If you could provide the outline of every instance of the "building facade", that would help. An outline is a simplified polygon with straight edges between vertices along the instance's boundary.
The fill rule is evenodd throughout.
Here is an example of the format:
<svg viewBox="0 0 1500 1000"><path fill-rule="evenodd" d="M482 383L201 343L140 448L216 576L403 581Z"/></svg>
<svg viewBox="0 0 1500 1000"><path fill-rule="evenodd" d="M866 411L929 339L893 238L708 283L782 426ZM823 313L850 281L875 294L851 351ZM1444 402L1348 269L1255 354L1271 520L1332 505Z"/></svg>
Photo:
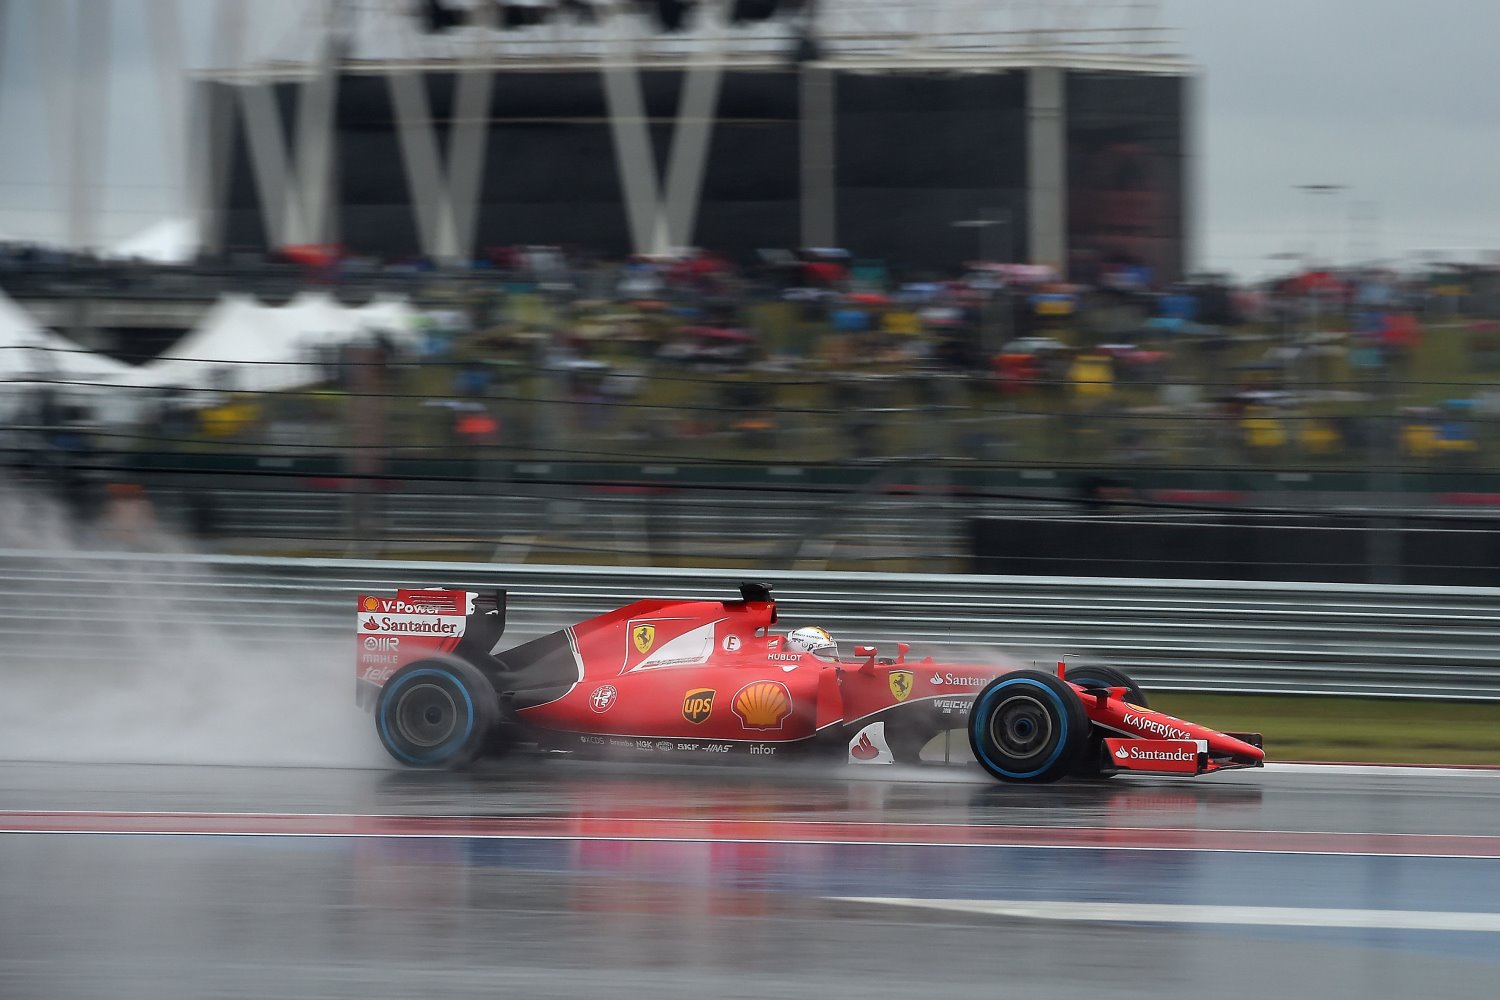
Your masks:
<svg viewBox="0 0 1500 1000"><path fill-rule="evenodd" d="M732 58L710 51L631 60L541 54L521 59L350 60L280 76L271 69L200 80L194 97L212 140L200 201L200 228L210 249L265 249L297 243L339 243L360 254L462 263L496 246L562 243L620 256L697 245L744 260L760 249L835 246L909 270L942 270L978 257L1049 264L1076 272L1103 261L1144 265L1168 280L1188 266L1191 72L1181 61L1156 57L1101 59L1032 51L924 58L920 53L813 59Z"/></svg>

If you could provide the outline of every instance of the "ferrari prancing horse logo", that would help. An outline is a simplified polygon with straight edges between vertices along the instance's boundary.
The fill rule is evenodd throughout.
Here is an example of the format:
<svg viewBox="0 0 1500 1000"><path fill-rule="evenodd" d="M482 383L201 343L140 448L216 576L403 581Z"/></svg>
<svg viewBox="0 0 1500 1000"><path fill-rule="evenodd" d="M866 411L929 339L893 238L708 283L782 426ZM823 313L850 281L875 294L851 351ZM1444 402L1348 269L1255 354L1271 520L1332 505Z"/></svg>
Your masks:
<svg viewBox="0 0 1500 1000"><path fill-rule="evenodd" d="M898 702L904 702L909 696L912 690L914 676L911 670L892 670L888 676L889 686L892 694Z"/></svg>
<svg viewBox="0 0 1500 1000"><path fill-rule="evenodd" d="M640 624L633 629L633 640L636 650L643 655L649 652L654 643L656 628L651 624Z"/></svg>

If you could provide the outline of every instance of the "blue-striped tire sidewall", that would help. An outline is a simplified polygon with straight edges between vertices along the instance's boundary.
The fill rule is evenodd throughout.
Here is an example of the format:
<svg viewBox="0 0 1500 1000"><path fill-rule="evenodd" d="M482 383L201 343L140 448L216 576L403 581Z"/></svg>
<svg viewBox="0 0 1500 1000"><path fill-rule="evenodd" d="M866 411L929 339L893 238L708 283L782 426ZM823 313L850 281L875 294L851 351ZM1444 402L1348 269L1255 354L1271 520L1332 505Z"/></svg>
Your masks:
<svg viewBox="0 0 1500 1000"><path fill-rule="evenodd" d="M440 764L462 748L472 735L477 721L473 695L461 678L452 672L438 667L424 667L399 677L383 692L377 707L377 722L382 744L398 760L416 766L427 766ZM462 729L451 738L422 756L414 756L401 749L392 739L386 714L386 707L394 704L401 688L410 682L425 677L430 677L445 680L462 695L466 711L466 721Z"/></svg>
<svg viewBox="0 0 1500 1000"><path fill-rule="evenodd" d="M1016 780L1027 780L1041 775L1056 764L1068 745L1070 736L1068 710L1055 690L1030 677L1001 678L984 690L970 712L969 729L972 749L983 765L994 773ZM1055 722L1057 734L1052 752L1040 766L1025 772L1013 771L995 762L985 750L988 721L995 701L1008 691L1021 687L1044 695L1056 710Z"/></svg>

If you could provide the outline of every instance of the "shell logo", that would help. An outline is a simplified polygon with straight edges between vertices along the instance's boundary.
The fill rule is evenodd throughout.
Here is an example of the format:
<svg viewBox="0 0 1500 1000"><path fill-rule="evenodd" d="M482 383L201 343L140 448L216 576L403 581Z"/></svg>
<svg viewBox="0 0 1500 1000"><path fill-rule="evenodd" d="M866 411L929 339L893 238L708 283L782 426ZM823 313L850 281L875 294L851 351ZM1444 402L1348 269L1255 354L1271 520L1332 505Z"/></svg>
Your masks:
<svg viewBox="0 0 1500 1000"><path fill-rule="evenodd" d="M362 603L363 610L372 611L378 610L379 606L379 603L377 599L373 597L365 597Z"/></svg>
<svg viewBox="0 0 1500 1000"><path fill-rule="evenodd" d="M780 729L785 718L791 713L792 707L791 695L786 685L776 681L757 681L746 685L737 692L732 702L732 710L741 721L744 728L763 730Z"/></svg>

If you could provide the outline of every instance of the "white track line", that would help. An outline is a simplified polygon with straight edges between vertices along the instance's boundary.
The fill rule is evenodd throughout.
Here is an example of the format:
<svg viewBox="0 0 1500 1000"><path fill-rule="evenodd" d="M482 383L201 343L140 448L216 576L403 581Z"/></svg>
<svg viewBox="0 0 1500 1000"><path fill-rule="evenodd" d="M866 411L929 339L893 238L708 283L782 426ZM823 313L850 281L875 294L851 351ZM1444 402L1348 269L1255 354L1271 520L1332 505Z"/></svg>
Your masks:
<svg viewBox="0 0 1500 1000"><path fill-rule="evenodd" d="M1369 929L1500 933L1500 913L1342 909L1177 904L1152 904L1089 902L940 899L892 897L828 897L837 901L942 910L943 911L1049 921L1149 923Z"/></svg>

